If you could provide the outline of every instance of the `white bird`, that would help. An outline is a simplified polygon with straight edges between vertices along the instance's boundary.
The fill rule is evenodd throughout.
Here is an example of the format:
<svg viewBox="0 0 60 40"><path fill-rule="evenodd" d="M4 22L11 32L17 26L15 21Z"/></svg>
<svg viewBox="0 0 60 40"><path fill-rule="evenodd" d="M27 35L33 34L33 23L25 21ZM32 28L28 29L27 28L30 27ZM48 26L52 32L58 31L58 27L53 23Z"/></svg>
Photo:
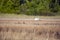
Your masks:
<svg viewBox="0 0 60 40"><path fill-rule="evenodd" d="M39 18L35 18L34 20L39 20Z"/></svg>

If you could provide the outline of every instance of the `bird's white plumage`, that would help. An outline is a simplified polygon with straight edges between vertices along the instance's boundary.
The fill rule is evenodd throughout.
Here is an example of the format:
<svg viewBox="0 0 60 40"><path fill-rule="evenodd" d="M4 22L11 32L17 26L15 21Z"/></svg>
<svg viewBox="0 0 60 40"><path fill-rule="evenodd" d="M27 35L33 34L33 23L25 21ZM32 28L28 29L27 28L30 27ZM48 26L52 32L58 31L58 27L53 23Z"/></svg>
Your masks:
<svg viewBox="0 0 60 40"><path fill-rule="evenodd" d="M34 20L39 20L39 18L35 18Z"/></svg>

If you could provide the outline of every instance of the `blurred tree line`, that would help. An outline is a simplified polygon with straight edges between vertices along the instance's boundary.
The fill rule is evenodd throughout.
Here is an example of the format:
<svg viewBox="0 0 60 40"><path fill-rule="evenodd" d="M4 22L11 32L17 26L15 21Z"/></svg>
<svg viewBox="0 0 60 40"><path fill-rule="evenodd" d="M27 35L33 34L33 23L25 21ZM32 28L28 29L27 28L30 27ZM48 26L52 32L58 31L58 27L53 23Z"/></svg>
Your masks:
<svg viewBox="0 0 60 40"><path fill-rule="evenodd" d="M20 14L33 15L44 15L49 16L54 15L52 16L56 15L60 15L60 0L0 0L0 12L7 13L11 13Z"/></svg>

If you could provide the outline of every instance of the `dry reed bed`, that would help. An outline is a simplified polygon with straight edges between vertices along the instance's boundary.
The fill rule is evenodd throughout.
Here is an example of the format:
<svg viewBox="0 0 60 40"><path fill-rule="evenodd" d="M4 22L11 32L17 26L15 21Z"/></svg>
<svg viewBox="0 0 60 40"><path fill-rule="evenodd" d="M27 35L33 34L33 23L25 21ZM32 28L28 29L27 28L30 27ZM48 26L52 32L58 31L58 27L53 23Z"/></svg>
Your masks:
<svg viewBox="0 0 60 40"><path fill-rule="evenodd" d="M45 23L50 23L50 21L48 22L48 21L9 21L7 22L7 21L0 21L1 23L0 23L0 40L60 40L60 25L38 25L42 23L43 24L43 23L45 24ZM60 24L60 22L56 22L56 21L53 22L53 24L55 23L57 24L57 23ZM30 25L31 23L36 25ZM40 23L40 22L42 22ZM44 22L46 22L44 23ZM6 23L6 24L5 23ZM38 24L37 24L38 23Z"/></svg>
<svg viewBox="0 0 60 40"><path fill-rule="evenodd" d="M38 21L32 20L0 20L0 24L17 24L21 25L19 24L31 25L59 25L60 27L60 20L36 20Z"/></svg>

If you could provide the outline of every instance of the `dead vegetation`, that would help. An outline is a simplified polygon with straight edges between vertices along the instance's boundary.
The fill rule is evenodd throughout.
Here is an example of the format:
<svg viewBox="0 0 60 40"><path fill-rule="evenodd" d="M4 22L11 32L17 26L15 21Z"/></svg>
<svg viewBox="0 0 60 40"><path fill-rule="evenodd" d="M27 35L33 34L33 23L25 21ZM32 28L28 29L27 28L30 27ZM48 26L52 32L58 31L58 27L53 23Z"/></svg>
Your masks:
<svg viewBox="0 0 60 40"><path fill-rule="evenodd" d="M30 21L4 21L0 20L0 40L60 40L60 25L44 25L44 24L49 23L47 24L51 24L51 22L52 21L32 21L34 20ZM60 22L54 21L52 24L55 24L53 23L58 24L56 23L60 24ZM29 23L29 24L28 25L28 23ZM43 24L43 25L42 25L42 24Z"/></svg>

